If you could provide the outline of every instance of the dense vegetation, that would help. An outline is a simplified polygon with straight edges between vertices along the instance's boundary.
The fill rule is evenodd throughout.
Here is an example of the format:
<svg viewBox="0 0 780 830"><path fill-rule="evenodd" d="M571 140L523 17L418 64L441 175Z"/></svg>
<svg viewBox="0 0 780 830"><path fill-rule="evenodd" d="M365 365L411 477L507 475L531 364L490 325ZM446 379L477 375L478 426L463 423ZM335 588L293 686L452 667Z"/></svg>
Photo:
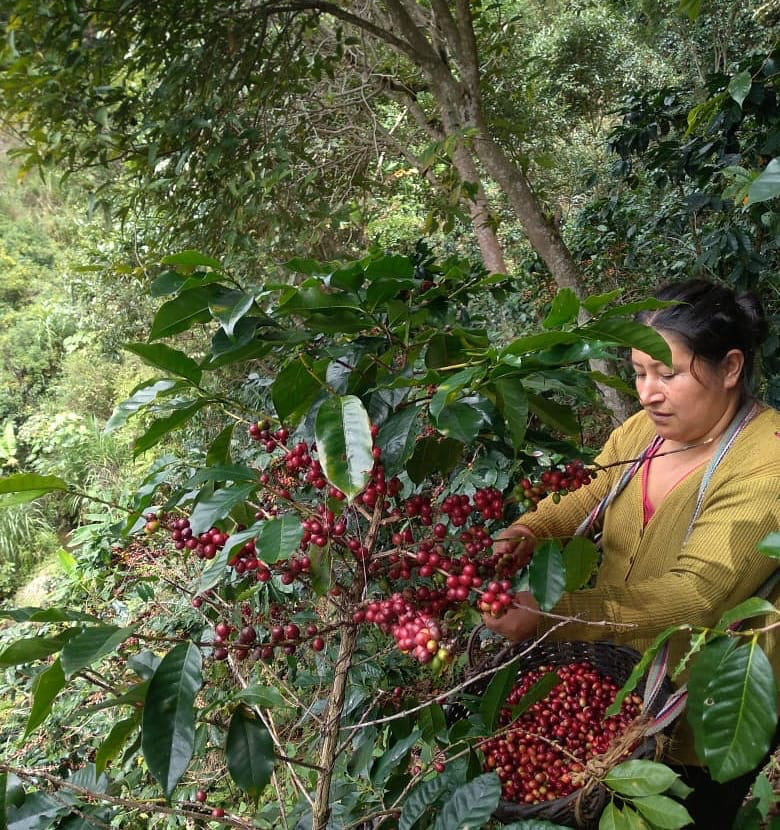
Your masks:
<svg viewBox="0 0 780 830"><path fill-rule="evenodd" d="M778 17L770 5L714 2L678 10L652 3L554 4L529 2L476 3L157 3L50 4L19 0L0 12L4 33L0 105L8 130L0 210L0 499L0 595L5 595L0 722L0 816L11 828L191 826L211 820L238 827L369 827L444 828L488 826L501 793L481 751L515 677L500 671L478 698L462 687L468 637L478 620L479 594L450 594L444 567L425 570L431 550L459 575L470 556L485 576L530 586L544 608L589 580L597 561L592 545L546 546L528 567L492 560L481 542L544 495L541 474L590 461L615 412L636 406L619 366L626 345L663 355L664 344L631 320L653 287L668 278L697 273L761 291L775 323L763 357L765 397L780 402L778 319ZM722 636L731 619L775 613L770 603L753 601L710 631L692 631L690 719L700 756L723 781L752 768L764 754L776 724L776 682L757 637ZM634 793L612 776L606 818L617 827L682 827L679 782L660 765L648 765ZM12 594L44 559L57 571L43 610L13 607ZM768 778L760 778L742 821L753 828L771 808ZM400 634L365 620L366 612L406 616ZM416 660L394 647L405 632L426 641ZM715 687L727 704L706 722L702 703ZM370 606L399 592L396 611ZM453 700L470 719L452 721ZM776 533L763 548L778 557ZM554 825L517 821L518 830Z"/></svg>

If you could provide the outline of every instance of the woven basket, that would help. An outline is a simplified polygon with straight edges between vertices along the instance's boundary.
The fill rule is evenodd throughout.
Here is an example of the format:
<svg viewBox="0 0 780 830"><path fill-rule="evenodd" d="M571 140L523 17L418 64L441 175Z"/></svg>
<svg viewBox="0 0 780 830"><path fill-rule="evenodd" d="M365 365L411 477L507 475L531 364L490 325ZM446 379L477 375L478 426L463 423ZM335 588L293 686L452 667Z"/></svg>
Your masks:
<svg viewBox="0 0 780 830"><path fill-rule="evenodd" d="M601 673L610 677L620 686L627 680L641 656L635 649L602 641L594 642L574 641L570 642L542 641L520 659L518 676L544 665L564 665L585 660ZM594 830L607 801L607 791L602 784L592 784L561 798L533 805L528 805L502 800L494 814L497 819L505 823L534 819L542 819L581 830ZM495 671L513 658L532 647L531 641L506 646L494 655L474 662L473 640L469 649L470 666L466 678L477 677L467 690L471 694L480 694L487 686ZM632 753L632 758L653 759L658 753L658 736L644 736ZM642 714L649 716L656 715L675 688L667 677L660 691ZM448 720L455 721L468 716L468 712L461 704L455 703L448 708ZM633 692L644 698L645 678L642 678Z"/></svg>

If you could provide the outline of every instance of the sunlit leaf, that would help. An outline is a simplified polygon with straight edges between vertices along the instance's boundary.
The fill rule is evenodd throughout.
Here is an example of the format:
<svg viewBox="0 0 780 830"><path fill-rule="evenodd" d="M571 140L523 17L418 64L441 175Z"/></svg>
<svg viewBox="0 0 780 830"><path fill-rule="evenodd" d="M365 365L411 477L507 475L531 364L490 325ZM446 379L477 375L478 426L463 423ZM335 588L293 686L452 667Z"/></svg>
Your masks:
<svg viewBox="0 0 780 830"><path fill-rule="evenodd" d="M315 425L315 434L320 463L326 478L335 487L342 491L351 500L363 490L368 482L374 462L372 454L372 440L368 416L359 398L353 396L331 397L323 403L317 414Z"/></svg>

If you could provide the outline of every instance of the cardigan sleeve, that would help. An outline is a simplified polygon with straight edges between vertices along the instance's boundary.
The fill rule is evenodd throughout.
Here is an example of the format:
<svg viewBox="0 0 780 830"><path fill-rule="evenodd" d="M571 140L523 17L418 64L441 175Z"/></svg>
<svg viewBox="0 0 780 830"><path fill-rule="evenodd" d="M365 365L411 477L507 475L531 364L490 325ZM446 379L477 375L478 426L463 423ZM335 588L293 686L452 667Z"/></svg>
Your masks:
<svg viewBox="0 0 780 830"><path fill-rule="evenodd" d="M581 623L566 624L556 635L571 639L598 639L607 637L632 640L653 637L670 624L713 625L724 611L750 596L775 570L777 563L757 551L757 543L769 533L780 527L780 476L773 474L754 478L736 478L722 484L709 495L685 545L671 568L661 576L620 585L609 585L565 594L553 610L554 614L586 620L613 622L633 626L628 632L625 628L598 627ZM539 628L549 629L553 622L543 617Z"/></svg>

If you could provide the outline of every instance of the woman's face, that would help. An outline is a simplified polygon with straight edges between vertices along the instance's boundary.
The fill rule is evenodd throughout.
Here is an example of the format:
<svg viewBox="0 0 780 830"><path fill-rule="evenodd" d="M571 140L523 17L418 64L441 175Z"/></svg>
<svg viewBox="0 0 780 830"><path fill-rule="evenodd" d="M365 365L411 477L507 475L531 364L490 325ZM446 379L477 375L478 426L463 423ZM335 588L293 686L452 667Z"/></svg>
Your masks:
<svg viewBox="0 0 780 830"><path fill-rule="evenodd" d="M635 373L635 382L640 402L656 427L657 434L668 440L688 444L702 441L720 435L730 419L738 401L740 376L743 362L742 353L738 350L729 351L718 367L700 359L694 360L692 353L674 333L659 331L670 347L672 358L671 368L640 351L632 349L631 360Z"/></svg>

